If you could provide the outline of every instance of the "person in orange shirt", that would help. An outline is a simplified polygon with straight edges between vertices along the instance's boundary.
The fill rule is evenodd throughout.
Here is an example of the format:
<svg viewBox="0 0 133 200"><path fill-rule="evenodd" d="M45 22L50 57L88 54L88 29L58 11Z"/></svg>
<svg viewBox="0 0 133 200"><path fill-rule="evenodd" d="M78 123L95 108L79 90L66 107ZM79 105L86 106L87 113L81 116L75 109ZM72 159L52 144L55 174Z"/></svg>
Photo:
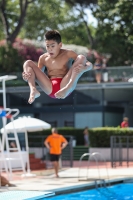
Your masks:
<svg viewBox="0 0 133 200"><path fill-rule="evenodd" d="M59 165L59 159L62 152L62 148L63 149L67 146L68 142L67 141L62 135L58 134L58 130L56 128L52 128L52 134L46 138L46 140L44 142L45 146L50 150L50 159L53 164L54 170L55 168L55 173L57 178L59 177L58 173Z"/></svg>

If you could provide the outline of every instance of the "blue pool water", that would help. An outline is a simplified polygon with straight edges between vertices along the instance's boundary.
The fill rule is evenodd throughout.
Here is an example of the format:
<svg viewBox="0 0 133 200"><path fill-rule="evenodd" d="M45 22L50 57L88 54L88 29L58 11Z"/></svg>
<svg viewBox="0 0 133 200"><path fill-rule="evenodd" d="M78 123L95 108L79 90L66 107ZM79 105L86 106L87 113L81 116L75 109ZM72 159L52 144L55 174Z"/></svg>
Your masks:
<svg viewBox="0 0 133 200"><path fill-rule="evenodd" d="M133 200L133 184L131 183L121 183L123 184L119 184L112 186L111 186L107 188L92 189L90 190L79 192L69 194L61 195L53 197L50 197L46 199L49 200Z"/></svg>

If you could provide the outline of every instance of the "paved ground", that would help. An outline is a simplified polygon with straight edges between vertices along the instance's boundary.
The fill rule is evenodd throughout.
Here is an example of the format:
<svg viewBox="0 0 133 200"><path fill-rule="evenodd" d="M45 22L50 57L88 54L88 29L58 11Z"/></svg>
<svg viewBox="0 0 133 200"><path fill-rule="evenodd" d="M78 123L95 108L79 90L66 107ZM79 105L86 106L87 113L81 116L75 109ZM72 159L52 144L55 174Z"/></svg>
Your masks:
<svg viewBox="0 0 133 200"><path fill-rule="evenodd" d="M128 167L125 165L116 168L112 168L110 167L110 163L107 163L107 165L103 164L99 165L99 168L93 165L88 169L88 172L84 164L80 169L78 167L68 168L61 169L59 173L60 178L55 178L53 169L37 171L32 171L31 173L37 175L33 177L21 177L22 173L20 172L14 172L13 174L13 178L10 182L16 185L16 187L1 187L0 190L1 192L8 191L24 190L37 191L54 191L58 193L59 191L69 189L76 186L77 187L83 187L94 182L87 180L87 174L89 178L89 179L100 178L108 180L117 179L117 180L125 178L132 178L133 176L133 166ZM2 175L6 176L4 173Z"/></svg>

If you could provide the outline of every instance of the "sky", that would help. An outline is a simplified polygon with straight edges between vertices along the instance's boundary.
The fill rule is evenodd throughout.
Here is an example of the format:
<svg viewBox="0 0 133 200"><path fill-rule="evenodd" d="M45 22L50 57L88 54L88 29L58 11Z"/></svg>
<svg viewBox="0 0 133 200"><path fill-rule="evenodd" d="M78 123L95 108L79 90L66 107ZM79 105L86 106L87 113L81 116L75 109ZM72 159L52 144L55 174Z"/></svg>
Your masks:
<svg viewBox="0 0 133 200"><path fill-rule="evenodd" d="M85 11L88 17L88 21L87 19L88 23L88 24L92 23L94 27L97 27L97 19L93 17L93 16L90 9L86 9Z"/></svg>

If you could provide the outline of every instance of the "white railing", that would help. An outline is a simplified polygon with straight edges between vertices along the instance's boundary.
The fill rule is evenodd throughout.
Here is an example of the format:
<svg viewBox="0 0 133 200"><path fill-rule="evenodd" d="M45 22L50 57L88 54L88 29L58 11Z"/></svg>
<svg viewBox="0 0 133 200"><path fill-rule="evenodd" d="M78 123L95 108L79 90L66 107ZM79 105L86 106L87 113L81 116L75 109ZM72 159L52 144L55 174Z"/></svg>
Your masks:
<svg viewBox="0 0 133 200"><path fill-rule="evenodd" d="M101 75L102 79L101 82L104 82L104 78L105 73L106 73L107 79L105 82L127 82L129 78L133 77L133 67L127 66L122 66L118 67L108 67L104 69L101 69ZM87 82L96 82L96 78L95 77L97 72L96 70L92 70L87 72L82 75L79 81L80 83Z"/></svg>
<svg viewBox="0 0 133 200"><path fill-rule="evenodd" d="M133 77L133 67L129 66L121 66L115 67L111 66L113 67L108 67L105 69L101 69L102 81L103 83L104 81L104 76L106 72L107 74L108 78L107 82L127 82L129 78ZM90 82L95 83L96 81L96 77L95 79L96 74L96 70L93 69L83 74L80 79L78 83L84 83ZM27 85L25 81L23 81L22 76L22 72L13 72L10 74L9 72L9 75L13 75L17 76L17 79L15 80L11 80L8 85L8 83L7 82L7 86L15 86L19 85L20 86ZM0 76L6 75L4 73L0 74Z"/></svg>

